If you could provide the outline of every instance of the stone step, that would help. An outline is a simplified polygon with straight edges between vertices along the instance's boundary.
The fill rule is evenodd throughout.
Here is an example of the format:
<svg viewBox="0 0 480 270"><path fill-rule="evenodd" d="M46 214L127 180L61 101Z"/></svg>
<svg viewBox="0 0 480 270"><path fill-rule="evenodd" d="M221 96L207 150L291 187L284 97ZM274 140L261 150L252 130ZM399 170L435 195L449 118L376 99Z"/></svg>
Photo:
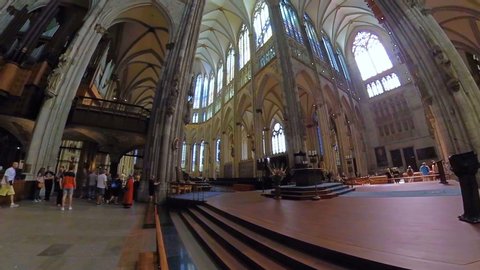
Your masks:
<svg viewBox="0 0 480 270"><path fill-rule="evenodd" d="M222 246L232 254L233 254L252 269L289 269L273 259L269 256L266 256L258 246L249 246L231 234L221 226L218 225L205 216L197 208L192 208L187 211L195 220L199 224Z"/></svg>
<svg viewBox="0 0 480 270"><path fill-rule="evenodd" d="M196 222L194 218L184 212L180 212L179 215L183 221L187 226L199 242L216 262L217 262L221 269L250 269L235 257L237 255L233 255L229 252L212 237L201 225Z"/></svg>
<svg viewBox="0 0 480 270"><path fill-rule="evenodd" d="M197 206L197 209L205 216L219 226L250 246L255 247L267 256L272 257L291 268L296 269L343 269L336 265L288 246L265 236L260 233L236 223L228 218L205 206Z"/></svg>

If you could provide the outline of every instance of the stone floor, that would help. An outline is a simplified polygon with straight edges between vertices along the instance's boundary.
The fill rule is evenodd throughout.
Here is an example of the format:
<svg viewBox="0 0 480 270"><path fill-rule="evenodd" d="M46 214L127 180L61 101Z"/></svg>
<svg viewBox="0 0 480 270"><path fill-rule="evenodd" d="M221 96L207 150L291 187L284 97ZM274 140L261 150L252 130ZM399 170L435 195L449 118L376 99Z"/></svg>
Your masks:
<svg viewBox="0 0 480 270"><path fill-rule="evenodd" d="M23 270L44 269L68 270L83 269L134 269L138 253L142 251L155 250L155 229L141 229L145 208L143 204L138 204L130 209L124 209L117 205L106 205L96 206L92 201L74 200L73 211L62 211L51 202L34 203L30 201L20 201L20 207L12 209L4 206L0 209L0 269L19 269Z"/></svg>

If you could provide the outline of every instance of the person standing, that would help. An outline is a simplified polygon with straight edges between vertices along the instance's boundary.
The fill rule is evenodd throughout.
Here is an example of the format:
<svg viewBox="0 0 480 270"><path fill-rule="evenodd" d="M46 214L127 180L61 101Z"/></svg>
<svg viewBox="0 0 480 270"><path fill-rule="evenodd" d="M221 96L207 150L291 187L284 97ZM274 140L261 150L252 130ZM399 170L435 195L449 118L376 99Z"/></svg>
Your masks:
<svg viewBox="0 0 480 270"><path fill-rule="evenodd" d="M42 167L38 172L37 175L36 182L34 190L34 202L41 202L40 192L44 185L45 168Z"/></svg>
<svg viewBox="0 0 480 270"><path fill-rule="evenodd" d="M89 175L88 178L88 193L87 195L89 200L95 198L95 194L97 178L97 174L92 170Z"/></svg>
<svg viewBox="0 0 480 270"><path fill-rule="evenodd" d="M16 170L18 167L18 162L13 162L11 167L6 170L3 178L1 182L0 195L1 196L10 196L10 208L14 208L20 206L14 202L14 197L15 193L13 185L15 180L16 174Z"/></svg>
<svg viewBox="0 0 480 270"><path fill-rule="evenodd" d="M423 175L423 179L421 180L425 181L427 180L427 176L428 176L430 172L430 168L426 165L426 162L423 162L420 168L419 169L419 170L422 174Z"/></svg>
<svg viewBox="0 0 480 270"><path fill-rule="evenodd" d="M61 185L60 185L63 190L62 205L61 210L64 211L65 209L67 196L69 200L69 210L72 210L73 192L76 187L76 183L75 174L73 171L75 166L71 163L67 172L63 174L63 178L61 178Z"/></svg>
<svg viewBox="0 0 480 270"><path fill-rule="evenodd" d="M133 176L129 176L125 186L125 191L123 199L123 204L124 208L130 208L133 204L134 185L134 180Z"/></svg>
<svg viewBox="0 0 480 270"><path fill-rule="evenodd" d="M55 176L54 172L52 171L51 170L50 166L48 166L46 171L45 174L44 178L45 196L45 201L49 201L51 192L52 192L52 189Z"/></svg>
<svg viewBox="0 0 480 270"><path fill-rule="evenodd" d="M55 178L55 191L57 192L56 203L58 207L62 206L63 190L61 187L61 182L63 178L64 170L65 172L65 167L63 166L62 165L59 169Z"/></svg>
<svg viewBox="0 0 480 270"><path fill-rule="evenodd" d="M104 170L102 170L98 176L97 179L97 184L96 188L97 192L97 199L96 204L99 205L102 203L103 203L104 199L105 191L107 183L107 177Z"/></svg>

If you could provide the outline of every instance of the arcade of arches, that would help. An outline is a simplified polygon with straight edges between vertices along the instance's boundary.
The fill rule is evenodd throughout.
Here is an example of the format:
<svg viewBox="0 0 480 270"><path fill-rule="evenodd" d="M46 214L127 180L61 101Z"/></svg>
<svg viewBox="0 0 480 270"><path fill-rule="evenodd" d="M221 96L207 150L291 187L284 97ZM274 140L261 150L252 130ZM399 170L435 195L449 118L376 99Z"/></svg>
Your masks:
<svg viewBox="0 0 480 270"><path fill-rule="evenodd" d="M140 0L136 1L90 0L6 0L0 2L0 165L6 168L12 161L22 161L22 171L28 181L42 167L75 164L77 172L103 167L112 173L137 174L144 180L153 177L161 183L158 193L160 199L165 198L168 182L176 179L179 167L194 177L221 178L257 178L260 174L257 161L266 158L281 158L290 169L295 165L295 153L307 153L309 166L323 168L335 177L356 177L383 171L388 167L416 167L424 161L448 159L449 155L480 149L480 64L479 1L390 0L304 0L221 0Z"/></svg>

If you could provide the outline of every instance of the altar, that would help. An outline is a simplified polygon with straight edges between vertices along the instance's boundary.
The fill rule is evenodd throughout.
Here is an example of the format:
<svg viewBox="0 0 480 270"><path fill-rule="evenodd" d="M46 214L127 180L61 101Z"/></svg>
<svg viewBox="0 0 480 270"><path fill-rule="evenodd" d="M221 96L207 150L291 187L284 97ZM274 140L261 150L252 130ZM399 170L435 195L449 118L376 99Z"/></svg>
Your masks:
<svg viewBox="0 0 480 270"><path fill-rule="evenodd" d="M323 170L319 168L296 168L298 169L293 169L291 170L292 176L291 181L296 183L296 186L312 186L316 184L319 184L325 180L324 173L323 175Z"/></svg>

